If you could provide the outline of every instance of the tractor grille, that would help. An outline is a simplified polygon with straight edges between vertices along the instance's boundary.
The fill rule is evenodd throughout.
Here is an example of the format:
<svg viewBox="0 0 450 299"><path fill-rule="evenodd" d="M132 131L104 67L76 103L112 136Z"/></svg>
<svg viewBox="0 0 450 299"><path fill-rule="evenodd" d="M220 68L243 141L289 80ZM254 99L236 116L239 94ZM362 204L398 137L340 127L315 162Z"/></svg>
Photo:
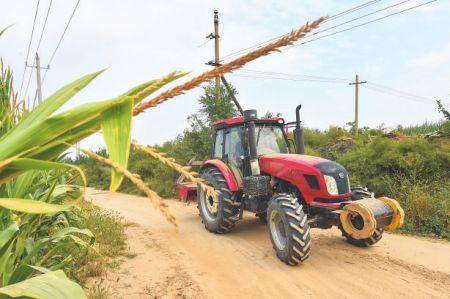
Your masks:
<svg viewBox="0 0 450 299"><path fill-rule="evenodd" d="M326 162L320 163L314 166L317 168L325 175L332 176L336 181L338 189L338 193L341 194L349 193L350 192L350 188L349 183L348 174L345 168L339 164L334 162L329 161L331 162Z"/></svg>

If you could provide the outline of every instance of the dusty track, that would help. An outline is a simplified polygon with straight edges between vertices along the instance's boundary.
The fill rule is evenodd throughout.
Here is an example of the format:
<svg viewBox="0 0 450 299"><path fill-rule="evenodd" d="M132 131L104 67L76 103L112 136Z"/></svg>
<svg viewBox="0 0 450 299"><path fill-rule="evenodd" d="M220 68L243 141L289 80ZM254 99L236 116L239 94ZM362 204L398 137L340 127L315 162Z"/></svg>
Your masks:
<svg viewBox="0 0 450 299"><path fill-rule="evenodd" d="M378 244L370 248L356 248L344 242L337 230L313 230L312 256L301 266L291 267L280 262L275 256L265 225L260 224L258 219L247 214L233 231L226 235L215 235L207 232L201 224L195 203L188 206L176 201L167 201L181 228L177 234L146 198L107 192L89 190L94 203L101 207L119 212L126 220L136 224L127 228L130 248L137 256L124 262L118 269L110 271L105 282L112 298L302 298L450 298L450 243L391 234L386 234Z"/></svg>

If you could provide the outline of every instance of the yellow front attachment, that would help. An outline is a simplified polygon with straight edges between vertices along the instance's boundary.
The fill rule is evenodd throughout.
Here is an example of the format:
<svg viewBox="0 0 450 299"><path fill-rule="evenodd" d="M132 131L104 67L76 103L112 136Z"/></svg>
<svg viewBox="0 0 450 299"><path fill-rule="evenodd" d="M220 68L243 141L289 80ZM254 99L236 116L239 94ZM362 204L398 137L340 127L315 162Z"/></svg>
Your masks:
<svg viewBox="0 0 450 299"><path fill-rule="evenodd" d="M382 228L387 231L399 228L403 225L404 219L404 212L403 210L397 201L386 197L382 197L377 199L373 198L368 198L352 202L344 207L340 215L340 219L342 227L350 236L356 239L364 239L372 237L372 236L377 228Z"/></svg>

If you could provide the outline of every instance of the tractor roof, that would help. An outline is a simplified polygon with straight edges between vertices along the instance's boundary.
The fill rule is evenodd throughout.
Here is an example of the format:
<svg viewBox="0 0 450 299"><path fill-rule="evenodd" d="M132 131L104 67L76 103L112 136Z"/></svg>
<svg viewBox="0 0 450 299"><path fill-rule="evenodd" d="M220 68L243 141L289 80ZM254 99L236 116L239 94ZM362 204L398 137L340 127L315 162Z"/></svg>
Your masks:
<svg viewBox="0 0 450 299"><path fill-rule="evenodd" d="M220 120L213 123L213 126L217 129L243 124L244 122L244 117L240 116L237 117ZM279 124L284 124L284 119L280 117L273 117L269 118L259 118L254 122L256 123Z"/></svg>

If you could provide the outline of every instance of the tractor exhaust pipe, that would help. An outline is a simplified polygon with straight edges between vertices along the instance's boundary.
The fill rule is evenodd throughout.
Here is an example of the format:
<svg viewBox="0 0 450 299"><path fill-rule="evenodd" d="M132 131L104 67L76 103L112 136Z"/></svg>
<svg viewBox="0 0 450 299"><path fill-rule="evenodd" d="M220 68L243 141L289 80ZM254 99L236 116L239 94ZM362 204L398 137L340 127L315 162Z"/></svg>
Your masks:
<svg viewBox="0 0 450 299"><path fill-rule="evenodd" d="M258 158L256 146L255 121L257 118L257 111L255 110L245 110L244 113L244 120L247 125L248 133L248 139L250 155L250 164L251 174L255 176L260 175L260 171Z"/></svg>
<svg viewBox="0 0 450 299"><path fill-rule="evenodd" d="M300 112L302 105L298 105L296 108L296 127L294 130L294 137L296 144L297 154L303 154L305 153L304 149L304 145L303 130L301 127Z"/></svg>

